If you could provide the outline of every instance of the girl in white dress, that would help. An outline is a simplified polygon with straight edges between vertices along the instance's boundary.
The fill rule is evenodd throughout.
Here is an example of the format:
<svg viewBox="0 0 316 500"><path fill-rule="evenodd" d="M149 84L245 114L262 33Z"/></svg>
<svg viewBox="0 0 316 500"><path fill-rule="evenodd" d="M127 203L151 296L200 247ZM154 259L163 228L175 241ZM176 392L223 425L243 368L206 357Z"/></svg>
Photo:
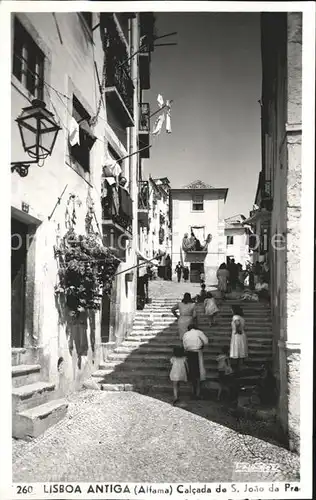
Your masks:
<svg viewBox="0 0 316 500"><path fill-rule="evenodd" d="M187 364L186 355L183 347L175 347L173 351L173 356L170 361L172 366L170 373L170 379L173 383L173 391L174 397L173 404L175 404L179 399L178 395L180 382L187 382Z"/></svg>
<svg viewBox="0 0 316 500"><path fill-rule="evenodd" d="M204 302L205 313L208 317L210 326L215 325L216 323L216 315L218 314L219 310L219 309L213 296L211 292L207 292L205 301Z"/></svg>
<svg viewBox="0 0 316 500"><path fill-rule="evenodd" d="M232 331L230 347L230 358L236 360L237 360L237 369L239 370L242 368L243 360L248 357L248 353L247 338L245 332L245 323L243 311L241 307L237 305L232 306L232 311L233 315L231 324L232 328Z"/></svg>

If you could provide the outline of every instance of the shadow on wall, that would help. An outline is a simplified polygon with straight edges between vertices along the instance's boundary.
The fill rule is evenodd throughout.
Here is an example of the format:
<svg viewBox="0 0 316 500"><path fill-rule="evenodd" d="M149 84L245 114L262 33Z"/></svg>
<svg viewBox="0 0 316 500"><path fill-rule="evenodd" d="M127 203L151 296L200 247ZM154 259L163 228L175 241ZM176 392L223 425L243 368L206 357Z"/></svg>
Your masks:
<svg viewBox="0 0 316 500"><path fill-rule="evenodd" d="M88 356L89 352L89 347L91 347L92 355L92 362L94 365L95 343L96 321L94 310L85 310L80 312L78 316L72 316L62 296L56 297L55 295L55 304L58 311L58 315L59 325L64 326L67 339L69 353L73 360L75 354L77 358L77 367L80 371L82 368L82 357ZM88 338L88 332L90 332L89 341Z"/></svg>

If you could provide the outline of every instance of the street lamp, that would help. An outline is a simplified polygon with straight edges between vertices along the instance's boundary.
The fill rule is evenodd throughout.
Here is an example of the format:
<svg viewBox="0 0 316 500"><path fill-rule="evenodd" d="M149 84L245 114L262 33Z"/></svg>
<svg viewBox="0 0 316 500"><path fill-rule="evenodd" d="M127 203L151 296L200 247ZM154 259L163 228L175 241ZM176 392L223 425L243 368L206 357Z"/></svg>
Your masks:
<svg viewBox="0 0 316 500"><path fill-rule="evenodd" d="M22 114L15 120L18 124L24 151L35 160L24 162L11 162L11 172L17 171L20 176L24 177L28 175L28 171L30 164L34 164L39 162L39 160L43 160L49 155L51 155L57 138L58 133L61 128L55 121L52 113L46 109L45 103L40 100L36 99L32 101L32 105L22 109Z"/></svg>

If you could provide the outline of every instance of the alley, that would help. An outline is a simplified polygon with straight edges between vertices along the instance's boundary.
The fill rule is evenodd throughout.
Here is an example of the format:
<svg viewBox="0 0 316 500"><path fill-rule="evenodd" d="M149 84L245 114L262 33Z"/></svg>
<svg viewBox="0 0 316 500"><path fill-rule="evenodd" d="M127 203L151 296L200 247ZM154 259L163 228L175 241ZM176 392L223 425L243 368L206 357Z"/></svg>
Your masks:
<svg viewBox="0 0 316 500"><path fill-rule="evenodd" d="M262 439L251 437L248 433L252 424L243 422L239 431L229 427L233 418L228 415L222 425L217 423L219 410L216 404L208 402L199 402L199 408L195 407L195 411L204 412L204 417L195 414L183 407L175 407L165 402L132 392L106 392L85 390L70 398L67 417L32 442L13 441L13 480L17 482L30 481L63 481L67 482L76 481L124 481L173 482L249 481L294 480L298 478L299 458L287 451ZM274 472L240 473L235 471L238 463L254 465L259 462L267 464L267 468L272 465Z"/></svg>
<svg viewBox="0 0 316 500"><path fill-rule="evenodd" d="M30 481L33 476L39 481L135 481L163 482L168 481L205 481L296 480L299 473L299 458L282 447L278 444L279 429L274 421L257 421L235 415L226 404L216 402L216 398L197 401L191 399L186 387L181 393L181 401L177 407L172 406L172 391L170 382L151 385L144 393L133 392L129 386L123 390L115 379L134 381L144 377L143 373L134 372L129 362L123 359L122 366L112 383L111 375L104 376L105 389L96 391L87 389L68 397L69 408L66 418L31 442L13 441L13 481ZM182 296L187 290L193 295L199 292L199 284L159 280L150 282L149 293L152 301L163 299L171 301ZM152 366L154 362L146 352L144 361L137 370ZM266 464L267 471L249 472L258 462ZM237 471L239 463L246 464L249 471L242 473Z"/></svg>

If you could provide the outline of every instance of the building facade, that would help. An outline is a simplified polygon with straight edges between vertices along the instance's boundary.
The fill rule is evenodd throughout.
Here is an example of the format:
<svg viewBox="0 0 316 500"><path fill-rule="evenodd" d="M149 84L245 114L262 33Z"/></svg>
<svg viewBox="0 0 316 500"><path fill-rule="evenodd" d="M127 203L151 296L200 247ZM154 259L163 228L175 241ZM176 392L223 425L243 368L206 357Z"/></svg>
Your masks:
<svg viewBox="0 0 316 500"><path fill-rule="evenodd" d="M246 222L252 224L258 240L256 247L257 259L268 263L270 268L271 304L272 310L274 338L274 371L279 383L279 419L287 435L290 447L295 450L299 449L300 422L300 326L302 322L300 315L301 289L300 274L301 186L302 167L301 163L302 111L302 13L262 13L261 18L261 36L263 73L261 107L262 111L262 169L259 178L255 204L259 207L250 213L250 217Z"/></svg>
<svg viewBox="0 0 316 500"><path fill-rule="evenodd" d="M216 272L220 264L226 261L225 223L223 215L224 204L226 200L228 189L214 188L201 181L196 181L181 189L171 189L170 194L171 198L172 260L173 269L179 261L184 266L189 267L191 282L198 282L201 274L205 274L206 283L209 285L217 283Z"/></svg>
<svg viewBox="0 0 316 500"><path fill-rule="evenodd" d="M226 258L234 259L236 263L240 263L244 269L246 265L251 259L251 252L249 248L249 230L245 227L243 223L246 218L241 214L239 214L225 219L225 227L226 249Z"/></svg>
<svg viewBox="0 0 316 500"><path fill-rule="evenodd" d="M136 273L128 273L129 269L137 264L136 252L138 245L138 172L141 159L137 152L140 148L141 94L143 87L149 86L150 56L153 33L153 15L149 13L139 14L81 12L77 13L20 13L12 15L12 61L11 90L12 112L12 161L19 161L26 157L15 119L36 99L42 100L60 127L52 153L41 166L31 165L27 176L21 177L15 170L12 174L11 225L12 268L11 276L12 294L12 356L16 361L23 353L23 363L40 364L43 378L54 383L62 394L77 389L98 365L109 349L122 340L131 326L136 306ZM74 316L59 302L60 282L59 246L69 231L81 238L92 237L106 249L110 261L115 263L115 270L108 274L113 281L111 294L103 292L101 310L89 310L83 306ZM140 38L145 36L148 42L139 53Z"/></svg>

